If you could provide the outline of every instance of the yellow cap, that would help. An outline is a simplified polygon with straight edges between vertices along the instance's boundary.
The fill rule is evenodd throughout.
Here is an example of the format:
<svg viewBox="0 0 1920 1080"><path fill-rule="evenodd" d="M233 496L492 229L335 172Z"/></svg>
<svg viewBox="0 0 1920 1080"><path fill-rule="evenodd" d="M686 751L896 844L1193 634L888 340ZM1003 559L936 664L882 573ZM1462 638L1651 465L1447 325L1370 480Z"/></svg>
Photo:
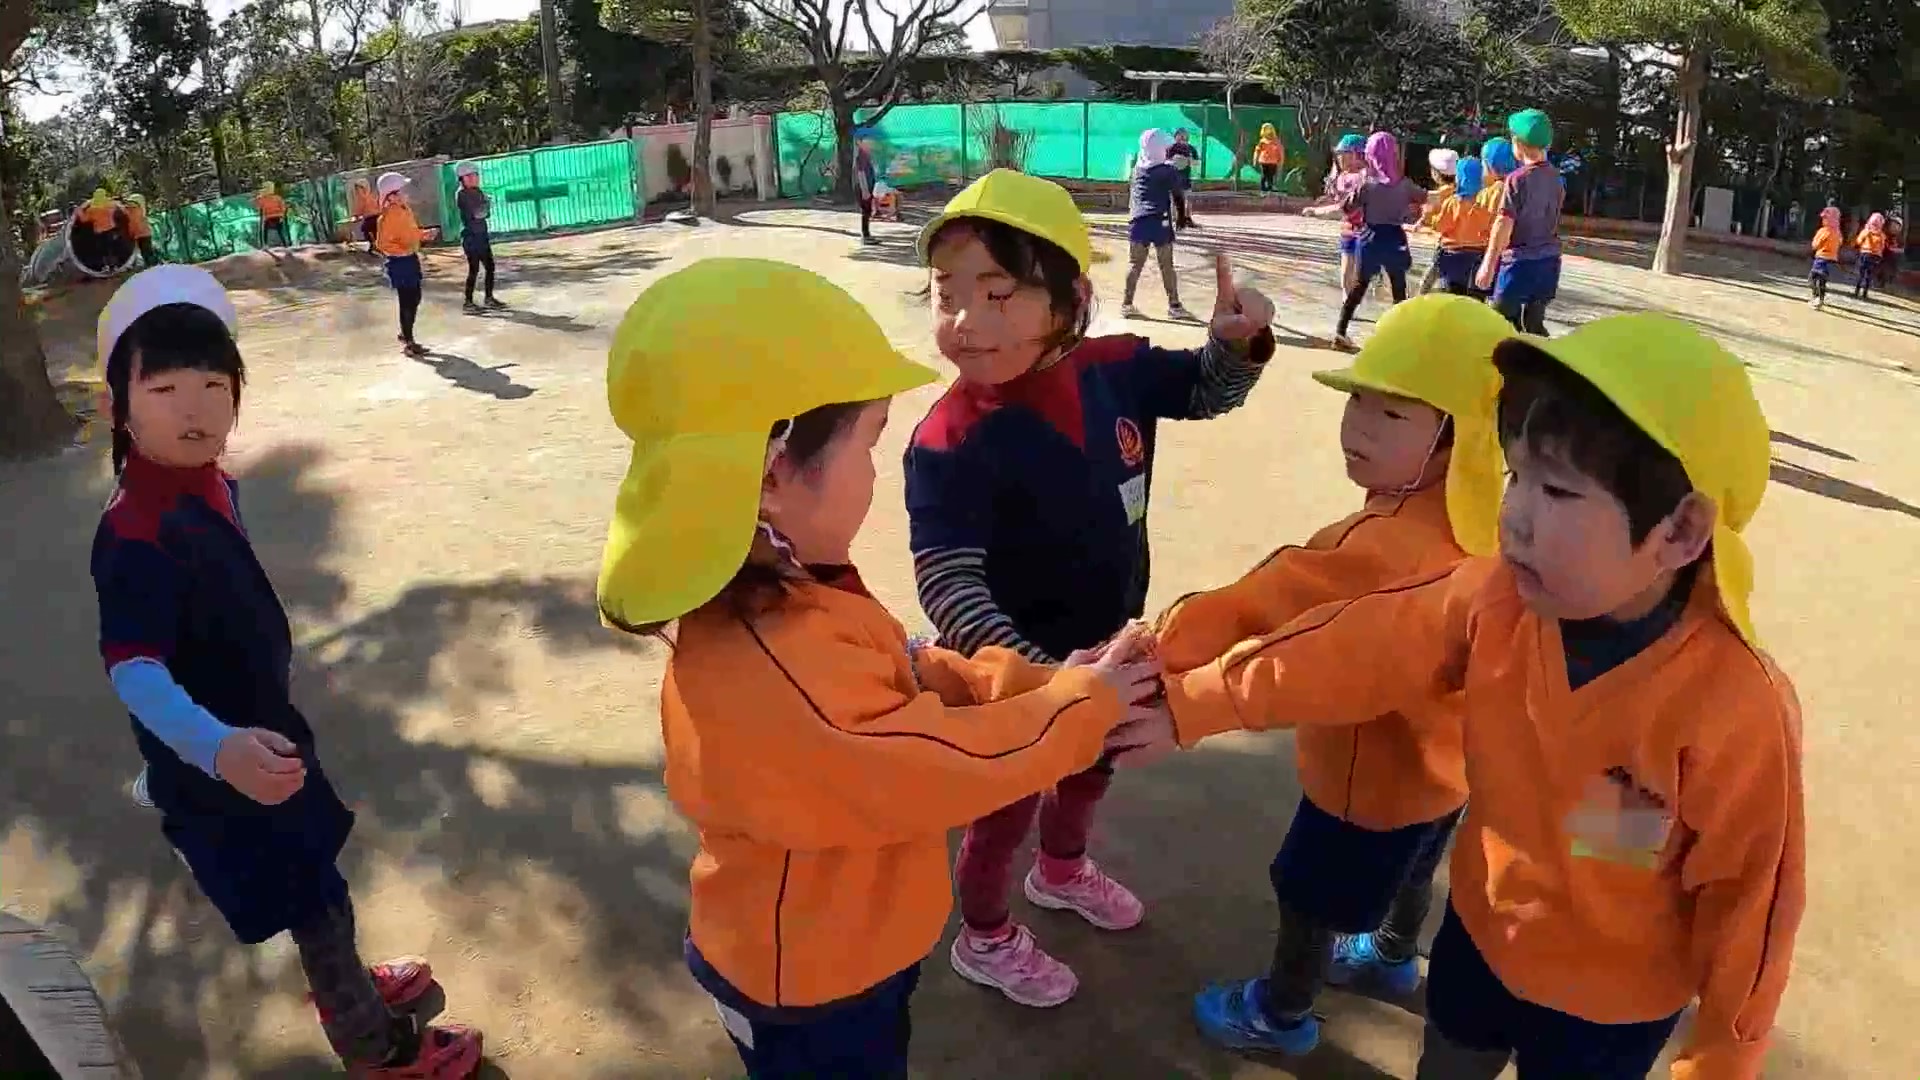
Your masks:
<svg viewBox="0 0 1920 1080"><path fill-rule="evenodd" d="M747 557L754 536L771 426L824 405L882 399L934 381L935 372L900 355L865 308L827 279L793 265L760 259L717 258L700 261L657 280L638 297L617 328L608 358L607 391L612 419L634 443L629 469L619 489L598 583L600 608L627 625L663 622L682 616L715 597Z"/></svg>
<svg viewBox="0 0 1920 1080"><path fill-rule="evenodd" d="M1514 334L1509 323L1486 305L1458 295L1428 294L1397 304L1385 314L1349 368L1314 372L1314 380L1340 391L1371 390L1425 402L1453 418L1454 436L1446 481L1447 510L1456 543L1471 555L1487 555L1497 550L1499 506L1502 498L1504 465L1497 432L1496 403L1500 380L1491 358L1496 345Z"/></svg>
<svg viewBox="0 0 1920 1080"><path fill-rule="evenodd" d="M270 196L276 194L276 185L272 182L265 182L261 187L259 194L263 196Z"/></svg>
<svg viewBox="0 0 1920 1080"><path fill-rule="evenodd" d="M920 232L918 246L922 264L928 261L931 240L941 227L956 219L974 217L1000 222L1054 243L1073 257L1084 274L1092 262L1091 232L1070 193L1056 183L1005 168L990 171L957 194Z"/></svg>
<svg viewBox="0 0 1920 1080"><path fill-rule="evenodd" d="M1712 563L1723 611L1743 639L1758 646L1749 607L1754 581L1753 559L1740 533L1754 516L1769 484L1770 429L1743 363L1713 339L1683 320L1662 314L1636 313L1596 319L1565 335L1546 340L1524 339L1593 385L1645 433L1679 460L1695 490L1711 499L1717 508Z"/></svg>
<svg viewBox="0 0 1920 1080"><path fill-rule="evenodd" d="M111 206L112 198L104 188L97 188L91 197L90 206L96 209L105 209Z"/></svg>

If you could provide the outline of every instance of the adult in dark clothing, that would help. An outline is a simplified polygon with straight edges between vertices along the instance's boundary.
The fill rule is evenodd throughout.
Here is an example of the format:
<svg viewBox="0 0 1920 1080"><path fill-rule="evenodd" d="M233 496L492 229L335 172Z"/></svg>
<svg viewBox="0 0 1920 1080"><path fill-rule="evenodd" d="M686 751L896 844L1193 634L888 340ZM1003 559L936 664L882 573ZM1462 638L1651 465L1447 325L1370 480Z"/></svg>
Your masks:
<svg viewBox="0 0 1920 1080"><path fill-rule="evenodd" d="M501 308L507 306L495 297L495 263L489 230L490 200L481 187L478 169L470 163L463 163L455 169L459 187L455 202L462 224L461 243L468 265L465 287L464 311L475 314L483 309L474 296L476 280L484 269L484 305L488 308Z"/></svg>
<svg viewBox="0 0 1920 1080"><path fill-rule="evenodd" d="M854 180L861 213L861 235L863 243L874 244L879 243L871 232L877 171L873 158L870 140L862 134L857 140L854 157Z"/></svg>
<svg viewBox="0 0 1920 1080"><path fill-rule="evenodd" d="M1198 164L1198 150L1191 144L1188 129L1181 128L1174 132L1174 143L1168 150L1167 161L1179 171L1180 179L1173 192L1174 219L1176 230L1197 227L1188 210L1186 193L1193 186L1193 173Z"/></svg>

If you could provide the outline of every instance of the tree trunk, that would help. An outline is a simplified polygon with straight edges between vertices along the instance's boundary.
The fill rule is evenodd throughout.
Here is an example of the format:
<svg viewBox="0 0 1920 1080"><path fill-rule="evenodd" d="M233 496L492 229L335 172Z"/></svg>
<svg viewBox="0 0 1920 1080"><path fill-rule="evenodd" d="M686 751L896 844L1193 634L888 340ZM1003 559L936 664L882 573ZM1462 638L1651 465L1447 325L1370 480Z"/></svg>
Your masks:
<svg viewBox="0 0 1920 1080"><path fill-rule="evenodd" d="M836 170L835 195L837 202L848 203L855 201L854 168L855 139L853 133L855 128L854 107L836 86L828 90L835 125L836 137Z"/></svg>
<svg viewBox="0 0 1920 1080"><path fill-rule="evenodd" d="M541 0L539 8L542 55L548 100L549 120L553 141L564 141L567 127L564 93L561 77L561 60L558 46L556 0Z"/></svg>
<svg viewBox="0 0 1920 1080"><path fill-rule="evenodd" d="M1674 137L1667 149L1668 179L1661 235L1654 254L1652 270L1661 274L1678 274L1682 272L1692 208L1692 170L1702 119L1702 94L1708 78L1708 51L1703 47L1692 47L1682 54L1675 89L1678 105Z"/></svg>
<svg viewBox="0 0 1920 1080"><path fill-rule="evenodd" d="M712 84L713 66L710 0L692 0L692 43L694 70L695 129L692 159L692 207L696 214L711 218L715 211L715 196L711 177L713 107Z"/></svg>
<svg viewBox="0 0 1920 1080"><path fill-rule="evenodd" d="M20 265L9 206L0 192L0 220L8 224L0 230L0 458L18 458L46 452L64 445L74 434L76 424L58 400L49 377L33 314L26 308L20 284Z"/></svg>

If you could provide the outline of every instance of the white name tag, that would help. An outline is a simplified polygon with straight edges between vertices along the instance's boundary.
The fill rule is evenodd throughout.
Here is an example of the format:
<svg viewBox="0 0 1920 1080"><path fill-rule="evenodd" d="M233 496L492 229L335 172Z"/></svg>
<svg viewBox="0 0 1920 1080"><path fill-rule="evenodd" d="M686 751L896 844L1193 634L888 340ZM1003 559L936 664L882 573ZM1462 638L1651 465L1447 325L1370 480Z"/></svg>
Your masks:
<svg viewBox="0 0 1920 1080"><path fill-rule="evenodd" d="M1147 484L1146 475L1142 473L1131 478L1120 485L1118 489L1129 524L1137 524L1143 520L1147 509Z"/></svg>

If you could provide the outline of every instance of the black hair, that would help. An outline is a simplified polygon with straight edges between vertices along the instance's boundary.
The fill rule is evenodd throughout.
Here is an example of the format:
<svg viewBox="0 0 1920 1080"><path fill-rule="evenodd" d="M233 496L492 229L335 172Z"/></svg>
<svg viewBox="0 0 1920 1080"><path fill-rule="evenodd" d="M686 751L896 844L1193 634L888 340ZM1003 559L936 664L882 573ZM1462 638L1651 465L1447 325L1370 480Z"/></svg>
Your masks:
<svg viewBox="0 0 1920 1080"><path fill-rule="evenodd" d="M1560 459L1615 496L1625 507L1631 541L1636 546L1694 490L1681 461L1659 444L1589 382L1528 342L1515 339L1500 344L1493 359L1504 381L1498 397L1498 428L1503 450L1519 443L1531 453Z"/></svg>
<svg viewBox="0 0 1920 1080"><path fill-rule="evenodd" d="M1019 284L1046 289L1051 310L1062 325L1043 342L1048 349L1066 345L1086 335L1092 319L1091 304L1078 285L1084 274L1077 260L1058 244L1017 227L989 219L968 217L952 220L935 232L928 244L929 254L961 229L977 235L995 263Z"/></svg>
<svg viewBox="0 0 1920 1080"><path fill-rule="evenodd" d="M706 606L718 603L743 619L762 614L774 607L803 572L786 557L756 559L752 555L767 541L757 536L753 546L727 583ZM824 405L771 425L768 440L785 435L781 456L801 471L817 467L826 450L875 401L856 401ZM672 620L638 624L628 623L601 604L601 614L610 625L631 634L670 642L666 632Z"/></svg>
<svg viewBox="0 0 1920 1080"><path fill-rule="evenodd" d="M227 376L231 380L234 408L239 409L246 368L233 335L221 318L206 308L190 303L171 303L154 308L139 317L121 334L107 360L106 382L112 401L112 465L118 475L134 448L127 425L132 376L136 357L143 378L180 370L203 371Z"/></svg>

